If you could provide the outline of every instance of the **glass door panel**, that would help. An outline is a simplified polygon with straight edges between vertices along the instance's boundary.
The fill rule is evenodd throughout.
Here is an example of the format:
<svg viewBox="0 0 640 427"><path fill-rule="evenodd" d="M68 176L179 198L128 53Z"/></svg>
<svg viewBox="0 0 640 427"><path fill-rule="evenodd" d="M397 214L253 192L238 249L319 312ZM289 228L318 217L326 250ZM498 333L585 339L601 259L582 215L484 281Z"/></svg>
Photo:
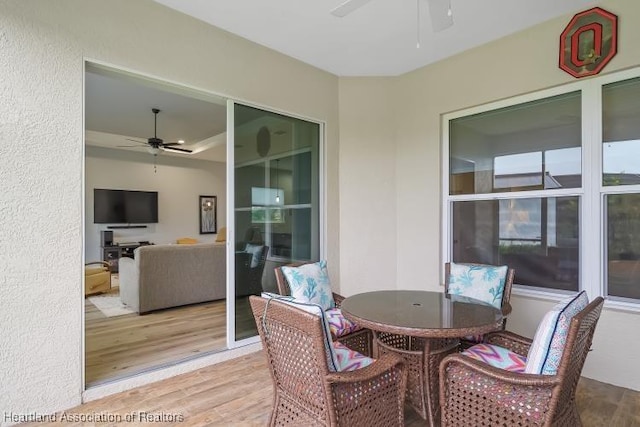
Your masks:
<svg viewBox="0 0 640 427"><path fill-rule="evenodd" d="M256 336L257 332L248 301L249 295L259 295L262 291L278 292L274 271L275 267L297 261L306 262L320 260L320 212L319 208L320 168L320 124L234 103L233 161L234 187L233 225L234 275L234 337L236 341Z"/></svg>

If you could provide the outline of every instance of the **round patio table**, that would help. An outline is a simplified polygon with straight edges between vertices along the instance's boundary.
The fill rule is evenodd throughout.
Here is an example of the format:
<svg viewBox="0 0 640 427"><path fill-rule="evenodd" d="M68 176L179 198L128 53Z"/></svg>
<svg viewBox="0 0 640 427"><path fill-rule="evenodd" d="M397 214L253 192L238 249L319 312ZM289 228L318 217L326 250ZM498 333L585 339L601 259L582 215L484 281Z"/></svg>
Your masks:
<svg viewBox="0 0 640 427"><path fill-rule="evenodd" d="M465 297L438 292L403 290L387 290L362 293L345 298L341 304L341 310L345 317L361 326L372 330L375 338L375 345L379 354L394 353L403 358L408 370L407 401L421 417L433 426L439 425L440 414L439 399L439 381L438 377L440 361L447 355L457 351L460 337L479 335L501 329L503 315L500 309L484 302Z"/></svg>

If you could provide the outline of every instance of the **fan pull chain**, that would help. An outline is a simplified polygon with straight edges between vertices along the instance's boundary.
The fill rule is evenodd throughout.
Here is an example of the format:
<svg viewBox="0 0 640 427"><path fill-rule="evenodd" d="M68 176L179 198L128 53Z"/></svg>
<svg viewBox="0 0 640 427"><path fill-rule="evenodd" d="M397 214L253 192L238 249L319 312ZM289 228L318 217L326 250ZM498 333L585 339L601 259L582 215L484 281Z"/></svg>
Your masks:
<svg viewBox="0 0 640 427"><path fill-rule="evenodd" d="M416 48L419 49L420 47L420 0L416 0L417 8L417 24L416 28L417 34L417 43Z"/></svg>

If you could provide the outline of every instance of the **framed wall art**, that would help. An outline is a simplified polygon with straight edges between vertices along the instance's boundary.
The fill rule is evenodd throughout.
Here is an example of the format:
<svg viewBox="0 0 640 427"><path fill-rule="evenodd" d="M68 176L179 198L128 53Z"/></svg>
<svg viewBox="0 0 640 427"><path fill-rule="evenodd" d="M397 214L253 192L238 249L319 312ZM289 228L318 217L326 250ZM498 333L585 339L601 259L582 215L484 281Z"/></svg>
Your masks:
<svg viewBox="0 0 640 427"><path fill-rule="evenodd" d="M200 230L200 234L217 234L217 196L205 196L201 195L199 198L199 208Z"/></svg>

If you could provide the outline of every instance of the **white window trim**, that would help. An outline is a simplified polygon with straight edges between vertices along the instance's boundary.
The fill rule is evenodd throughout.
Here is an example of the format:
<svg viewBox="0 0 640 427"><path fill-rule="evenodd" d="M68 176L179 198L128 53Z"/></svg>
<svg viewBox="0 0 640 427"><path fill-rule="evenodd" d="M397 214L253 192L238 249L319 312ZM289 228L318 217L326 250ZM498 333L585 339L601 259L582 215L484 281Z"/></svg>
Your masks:
<svg viewBox="0 0 640 427"><path fill-rule="evenodd" d="M604 287L605 279L604 263L605 249L604 221L605 217L604 194L640 192L640 185L613 187L602 187L602 87L607 84L640 77L640 67L613 73L496 101L481 105L444 114L441 117L442 186L441 213L442 221L441 234L441 251L443 258L440 281L444 282L444 264L451 261L452 217L451 204L455 201L489 200L523 198L569 196L579 196L581 201L580 206L580 278L579 289L586 291L590 299L600 296L606 297L605 307L617 310L640 313L640 302L622 301L606 295ZM449 124L451 120L476 114L499 109L568 93L581 91L582 155L582 188L553 190L538 190L513 193L494 193L463 195L449 195ZM513 295L553 301L559 301L570 292L514 284ZM597 229L598 233L582 232Z"/></svg>

